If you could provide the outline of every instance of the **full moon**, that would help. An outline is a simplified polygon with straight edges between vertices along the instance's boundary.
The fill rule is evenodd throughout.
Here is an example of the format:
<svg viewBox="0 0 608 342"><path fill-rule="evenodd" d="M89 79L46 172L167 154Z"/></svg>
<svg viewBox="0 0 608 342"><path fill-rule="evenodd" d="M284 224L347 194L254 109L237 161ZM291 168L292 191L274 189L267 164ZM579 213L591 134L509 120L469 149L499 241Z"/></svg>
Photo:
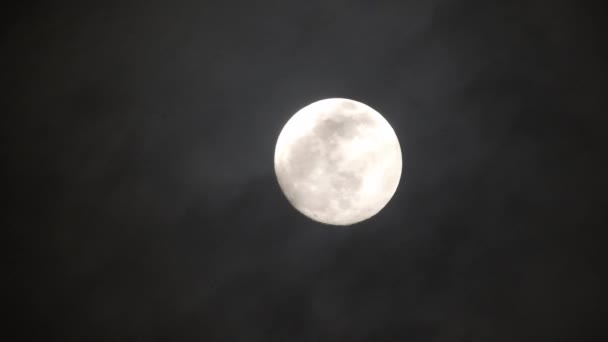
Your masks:
<svg viewBox="0 0 608 342"><path fill-rule="evenodd" d="M293 115L285 125L280 134L275 148L274 165L279 186L288 200L299 212L318 222L334 225L350 225L370 218L383 209L393 196L398 186L402 171L402 156L398 139L393 129L383 116L369 106L353 100L338 98L331 98L315 102L303 108Z"/></svg>

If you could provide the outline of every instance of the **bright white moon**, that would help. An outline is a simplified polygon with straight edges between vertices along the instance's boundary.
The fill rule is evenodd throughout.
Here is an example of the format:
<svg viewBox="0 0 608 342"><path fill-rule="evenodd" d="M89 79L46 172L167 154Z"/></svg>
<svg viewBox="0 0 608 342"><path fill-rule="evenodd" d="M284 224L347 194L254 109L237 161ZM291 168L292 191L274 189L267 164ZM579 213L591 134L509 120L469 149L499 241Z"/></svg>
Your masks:
<svg viewBox="0 0 608 342"><path fill-rule="evenodd" d="M301 109L288 121L279 135L275 150L274 165L279 185L290 203L301 213L318 222L335 225L350 225L367 219L375 215L387 204L394 194L400 181L402 169L402 158L400 146L395 132L381 114L363 103L347 99L331 98L315 102Z"/></svg>

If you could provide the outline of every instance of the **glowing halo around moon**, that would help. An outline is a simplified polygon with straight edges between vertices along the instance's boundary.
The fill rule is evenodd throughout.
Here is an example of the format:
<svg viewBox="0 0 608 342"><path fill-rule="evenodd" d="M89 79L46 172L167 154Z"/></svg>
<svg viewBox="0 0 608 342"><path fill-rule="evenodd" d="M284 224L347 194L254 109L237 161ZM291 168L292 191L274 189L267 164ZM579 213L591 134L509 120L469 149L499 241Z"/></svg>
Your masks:
<svg viewBox="0 0 608 342"><path fill-rule="evenodd" d="M274 158L275 171L279 185L288 200L299 212L318 222L334 225L349 225L363 221L375 215L384 208L393 196L399 184L402 171L402 155L398 139L393 129L383 116L369 106L353 100L338 98L331 98L315 102L301 109L291 117L282 130L277 141Z"/></svg>

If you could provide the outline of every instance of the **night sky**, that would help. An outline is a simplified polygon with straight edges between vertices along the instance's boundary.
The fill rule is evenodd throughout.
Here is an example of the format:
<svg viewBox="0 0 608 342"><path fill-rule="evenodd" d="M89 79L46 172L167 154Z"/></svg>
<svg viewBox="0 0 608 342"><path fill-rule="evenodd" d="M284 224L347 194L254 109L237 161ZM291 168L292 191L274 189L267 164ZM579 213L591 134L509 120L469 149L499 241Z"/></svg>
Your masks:
<svg viewBox="0 0 608 342"><path fill-rule="evenodd" d="M3 10L0 61L3 75L2 156L5 172L3 229L10 267L4 271L10 325L22 340L33 337L40 341L307 341L577 341L582 337L599 336L605 323L604 284L600 282L603 260L607 176L605 143L608 118L608 51L602 31L607 27L601 1L445 0L396 2L329 0L321 1L172 1L34 2ZM278 185L273 166L275 142L284 124L301 107L330 96L349 98L368 104L389 120L400 140L404 163L403 177L394 197L376 217L349 227L324 226L301 215L287 202Z"/></svg>

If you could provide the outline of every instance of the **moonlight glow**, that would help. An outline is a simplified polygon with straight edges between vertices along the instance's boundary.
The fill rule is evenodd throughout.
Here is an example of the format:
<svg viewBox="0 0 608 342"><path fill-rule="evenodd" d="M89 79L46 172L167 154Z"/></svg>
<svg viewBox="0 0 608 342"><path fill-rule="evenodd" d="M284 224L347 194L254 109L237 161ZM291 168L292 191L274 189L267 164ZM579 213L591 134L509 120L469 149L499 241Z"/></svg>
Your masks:
<svg viewBox="0 0 608 342"><path fill-rule="evenodd" d="M389 123L377 112L365 104L347 99L333 98L323 100L310 104L299 111L287 122L279 136L276 146L274 160L275 170L280 187L289 201L298 211L312 219L324 223L336 225L350 225L367 219L378 213L388 202L396 191L401 176L402 166L401 151L397 137Z"/></svg>

